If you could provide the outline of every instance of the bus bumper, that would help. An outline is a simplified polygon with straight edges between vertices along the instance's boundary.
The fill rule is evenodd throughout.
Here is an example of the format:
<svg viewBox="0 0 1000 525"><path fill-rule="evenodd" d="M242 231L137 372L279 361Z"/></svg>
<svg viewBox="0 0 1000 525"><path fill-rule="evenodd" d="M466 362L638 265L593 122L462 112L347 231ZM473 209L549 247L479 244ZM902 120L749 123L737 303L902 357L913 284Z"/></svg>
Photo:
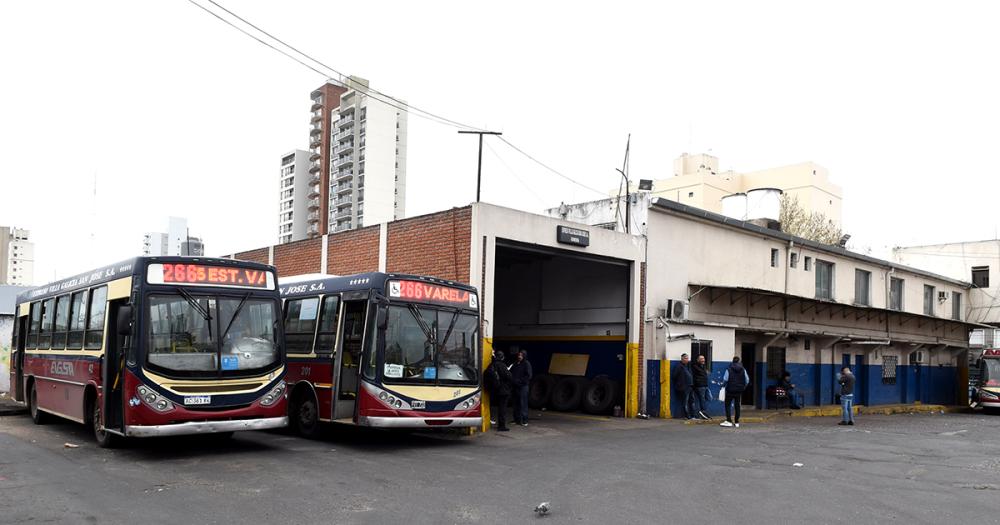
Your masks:
<svg viewBox="0 0 1000 525"><path fill-rule="evenodd" d="M359 424L363 426L382 428L406 428L410 429L419 428L445 428L478 427L482 424L482 417L454 417L450 418L446 417L359 417Z"/></svg>
<svg viewBox="0 0 1000 525"><path fill-rule="evenodd" d="M162 425L129 425L126 430L126 435L130 437L155 437L200 434L281 428L288 426L288 416L277 417L241 420L226 420L191 422Z"/></svg>

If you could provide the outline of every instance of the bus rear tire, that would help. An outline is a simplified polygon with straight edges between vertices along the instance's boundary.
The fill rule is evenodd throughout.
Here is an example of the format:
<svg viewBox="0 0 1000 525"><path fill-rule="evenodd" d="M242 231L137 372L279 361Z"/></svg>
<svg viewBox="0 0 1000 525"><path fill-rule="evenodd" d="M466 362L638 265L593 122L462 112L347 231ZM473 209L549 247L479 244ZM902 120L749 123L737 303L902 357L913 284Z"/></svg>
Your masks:
<svg viewBox="0 0 1000 525"><path fill-rule="evenodd" d="M106 431L103 426L102 421L102 416L100 404L96 400L92 400L90 410L90 421L94 435L95 441L100 448L115 448L119 443L119 436Z"/></svg>
<svg viewBox="0 0 1000 525"><path fill-rule="evenodd" d="M307 438L315 438L319 436L320 432L320 424L318 416L318 405L316 399L307 391L303 391L296 397L296 401L292 405L292 409L291 418L296 431L300 435Z"/></svg>
<svg viewBox="0 0 1000 525"><path fill-rule="evenodd" d="M37 399L36 383L32 380L29 395L29 413L34 424L39 425L45 424L49 419L48 414L39 409Z"/></svg>

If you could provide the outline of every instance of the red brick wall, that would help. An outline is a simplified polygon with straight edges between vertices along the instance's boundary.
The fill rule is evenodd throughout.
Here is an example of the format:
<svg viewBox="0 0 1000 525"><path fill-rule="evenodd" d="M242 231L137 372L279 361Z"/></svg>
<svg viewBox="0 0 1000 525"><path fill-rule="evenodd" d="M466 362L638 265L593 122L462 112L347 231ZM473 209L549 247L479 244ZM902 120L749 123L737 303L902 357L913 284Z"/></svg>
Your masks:
<svg viewBox="0 0 1000 525"><path fill-rule="evenodd" d="M469 266L471 234L471 206L462 208L455 208L449 211L400 220L388 224L387 255L387 271L425 275L467 283L470 279Z"/></svg>
<svg viewBox="0 0 1000 525"><path fill-rule="evenodd" d="M278 245L274 246L274 264L278 271L279 276L290 276L311 273L319 273L321 268L322 238L316 238Z"/></svg>
<svg viewBox="0 0 1000 525"><path fill-rule="evenodd" d="M379 239L380 226L370 226L359 229L341 232L329 235L328 240L327 265L327 272L336 275L347 275L366 272L378 271Z"/></svg>
<svg viewBox="0 0 1000 525"><path fill-rule="evenodd" d="M264 264L268 264L268 248L261 248L234 254L234 258L238 260L250 261Z"/></svg>

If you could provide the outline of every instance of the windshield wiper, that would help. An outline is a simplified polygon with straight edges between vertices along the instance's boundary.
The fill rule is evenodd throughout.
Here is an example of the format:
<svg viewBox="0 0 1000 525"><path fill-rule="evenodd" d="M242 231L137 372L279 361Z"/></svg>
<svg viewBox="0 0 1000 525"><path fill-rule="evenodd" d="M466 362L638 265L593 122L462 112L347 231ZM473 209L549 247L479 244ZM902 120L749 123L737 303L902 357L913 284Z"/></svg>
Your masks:
<svg viewBox="0 0 1000 525"><path fill-rule="evenodd" d="M180 295L187 301L189 305L199 313L207 323L207 326L209 338L211 341L211 324L212 318L209 310L205 308L188 292L182 288L178 288L177 290Z"/></svg>
<svg viewBox="0 0 1000 525"><path fill-rule="evenodd" d="M437 346L432 328L427 325L420 315L420 311L414 304L407 304L408 307L419 326L424 333L428 341Z"/></svg>
<svg viewBox="0 0 1000 525"><path fill-rule="evenodd" d="M232 317L226 327L225 331L220 335L220 340L225 340L225 338L248 299L252 295L249 291L247 294L243 296L234 312Z"/></svg>

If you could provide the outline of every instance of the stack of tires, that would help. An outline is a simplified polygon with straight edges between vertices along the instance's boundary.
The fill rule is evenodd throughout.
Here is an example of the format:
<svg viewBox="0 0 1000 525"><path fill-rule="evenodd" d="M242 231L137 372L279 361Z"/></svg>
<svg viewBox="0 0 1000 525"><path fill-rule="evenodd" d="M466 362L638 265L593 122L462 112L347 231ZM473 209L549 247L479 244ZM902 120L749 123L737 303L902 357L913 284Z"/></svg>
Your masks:
<svg viewBox="0 0 1000 525"><path fill-rule="evenodd" d="M589 414L611 414L614 405L620 402L620 392L619 383L603 375L588 379L583 377L561 376L546 374L540 374L532 379L529 389L529 406L534 409L551 408L552 410L569 412L581 410Z"/></svg>

